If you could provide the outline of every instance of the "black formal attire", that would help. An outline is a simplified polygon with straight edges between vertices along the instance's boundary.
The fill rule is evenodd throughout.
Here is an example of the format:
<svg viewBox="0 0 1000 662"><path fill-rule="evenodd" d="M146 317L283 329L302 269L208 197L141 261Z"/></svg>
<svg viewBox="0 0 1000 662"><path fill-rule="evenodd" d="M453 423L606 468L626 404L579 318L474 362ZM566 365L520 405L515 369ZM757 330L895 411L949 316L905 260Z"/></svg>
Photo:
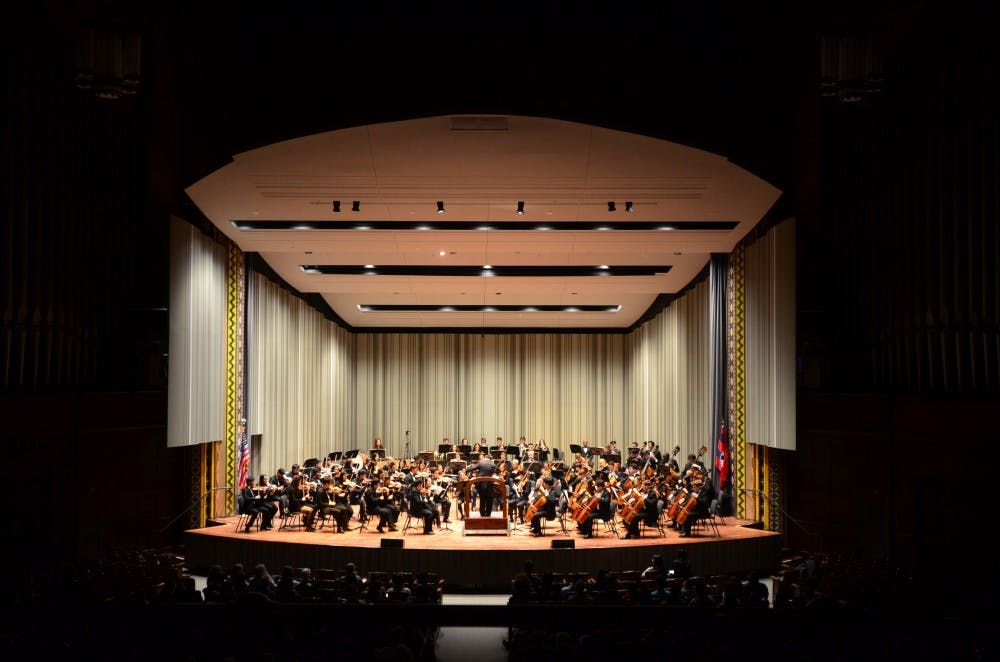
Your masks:
<svg viewBox="0 0 1000 662"><path fill-rule="evenodd" d="M513 495L513 507L509 515L512 522L516 516L523 523L523 516L529 502L529 493L531 485L531 480L529 475L527 481L524 481L526 473L512 474L508 479L508 492ZM523 480L525 486L520 486Z"/></svg>
<svg viewBox="0 0 1000 662"><path fill-rule="evenodd" d="M385 500L380 498L370 486L364 489L362 496L366 508L366 512L369 517L379 516L379 522L377 530L381 534L386 526L392 526L394 521L392 511L387 505Z"/></svg>
<svg viewBox="0 0 1000 662"><path fill-rule="evenodd" d="M639 530L640 522L644 522L648 526L656 526L658 521L659 513L657 506L657 495L655 490L650 489L644 496L644 504L642 512L635 516L628 525L627 536L632 538L639 537Z"/></svg>
<svg viewBox="0 0 1000 662"><path fill-rule="evenodd" d="M557 516L556 511L562 491L558 481L546 492L546 502L538 512L531 518L531 530L533 534L541 535L541 519L554 520Z"/></svg>
<svg viewBox="0 0 1000 662"><path fill-rule="evenodd" d="M410 493L409 504L409 514L411 518L423 518L424 522L424 528L423 533L428 534L433 533L433 524L436 514L436 510L423 492L415 489Z"/></svg>
<svg viewBox="0 0 1000 662"><path fill-rule="evenodd" d="M279 509L279 516L284 517L285 512L289 512L288 488L291 486L287 477L275 474L269 478L269 484L275 487L274 497L273 498L277 504Z"/></svg>
<svg viewBox="0 0 1000 662"><path fill-rule="evenodd" d="M694 522L699 518L708 516L711 503L716 495L714 488L710 482L706 482L698 491L694 511L689 515L681 526L681 536L689 536Z"/></svg>
<svg viewBox="0 0 1000 662"><path fill-rule="evenodd" d="M244 530L249 531L259 516L261 519L261 529L267 529L271 528L272 519L278 508L273 503L262 501L251 487L244 486L240 492L242 499L241 514L250 514L250 519Z"/></svg>
<svg viewBox="0 0 1000 662"><path fill-rule="evenodd" d="M477 484L476 487L479 499L479 512L482 517L488 517L491 515L493 508L494 489L491 481L484 481ZM478 476L486 476L491 477L496 473L497 469L495 464L491 459L486 458L473 465L473 469Z"/></svg>
<svg viewBox="0 0 1000 662"><path fill-rule="evenodd" d="M598 502L597 507L584 521L579 523L579 531L586 537L592 537L594 521L596 519L609 520L611 516L611 490L606 487L597 494Z"/></svg>

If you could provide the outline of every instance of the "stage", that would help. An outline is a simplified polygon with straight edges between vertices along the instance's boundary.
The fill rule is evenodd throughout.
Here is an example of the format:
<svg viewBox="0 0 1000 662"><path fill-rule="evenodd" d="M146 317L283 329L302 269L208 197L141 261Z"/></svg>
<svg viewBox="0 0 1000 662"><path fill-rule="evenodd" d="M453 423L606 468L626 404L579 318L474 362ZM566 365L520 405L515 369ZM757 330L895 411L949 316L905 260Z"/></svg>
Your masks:
<svg viewBox="0 0 1000 662"><path fill-rule="evenodd" d="M398 521L399 531L379 534L371 523L365 531L355 516L349 532L337 534L331 525L311 533L298 528L279 529L279 517L275 517L272 531L236 531L236 517L218 519L206 527L184 532L186 566L201 574L212 564L244 563L248 570L261 561L275 574L285 565L314 568L342 568L346 562L354 562L360 572L405 570L437 573L452 590L508 590L513 577L523 570L524 561L531 558L537 571L574 572L641 570L648 566L652 554L662 554L669 565L678 549L684 548L697 575L710 575L778 567L781 534L762 530L759 522L726 517L718 527L719 535L709 528L687 538L666 527L663 537L654 528L644 529L641 539L620 539L599 522L594 526L596 537L587 540L577 532L575 522L567 520L568 535L564 535L557 519L546 523L544 537L532 537L527 525L519 524L508 532L465 532L462 520L452 520L449 530L435 528L433 534L422 534L422 524L414 525L404 532L405 512Z"/></svg>

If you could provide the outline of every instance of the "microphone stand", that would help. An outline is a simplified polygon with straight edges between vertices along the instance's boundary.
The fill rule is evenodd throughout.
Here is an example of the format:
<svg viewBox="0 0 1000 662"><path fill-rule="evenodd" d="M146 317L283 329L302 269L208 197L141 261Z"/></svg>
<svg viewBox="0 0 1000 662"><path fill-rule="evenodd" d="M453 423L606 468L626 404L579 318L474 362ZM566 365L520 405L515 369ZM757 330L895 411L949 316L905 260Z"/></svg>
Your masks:
<svg viewBox="0 0 1000 662"><path fill-rule="evenodd" d="M176 522L195 507L200 505L203 500L212 492L223 490L231 490L232 488L228 486L224 486L218 487L211 488L200 497L192 501L192 504L185 509L159 531L160 534L164 533Z"/></svg>
<svg viewBox="0 0 1000 662"><path fill-rule="evenodd" d="M783 516L794 524L804 533L809 537L813 539L818 543L818 547L817 551L822 552L823 547L822 538L819 534L809 530L803 524L793 517L783 508L778 500L772 497L767 493L763 491L751 488L742 488L741 492L759 494L769 501L772 507L776 507Z"/></svg>

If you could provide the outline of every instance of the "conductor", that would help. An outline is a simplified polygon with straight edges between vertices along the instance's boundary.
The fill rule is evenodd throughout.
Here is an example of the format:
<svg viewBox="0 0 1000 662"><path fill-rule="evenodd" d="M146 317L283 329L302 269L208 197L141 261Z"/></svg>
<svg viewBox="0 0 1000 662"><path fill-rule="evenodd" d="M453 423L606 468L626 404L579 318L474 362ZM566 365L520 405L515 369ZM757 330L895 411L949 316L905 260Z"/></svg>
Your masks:
<svg viewBox="0 0 1000 662"><path fill-rule="evenodd" d="M491 481L483 481L476 485L478 495L480 516L485 517L489 517L493 509L493 486ZM479 476L493 476L498 469L488 454L480 454L480 460L469 470Z"/></svg>

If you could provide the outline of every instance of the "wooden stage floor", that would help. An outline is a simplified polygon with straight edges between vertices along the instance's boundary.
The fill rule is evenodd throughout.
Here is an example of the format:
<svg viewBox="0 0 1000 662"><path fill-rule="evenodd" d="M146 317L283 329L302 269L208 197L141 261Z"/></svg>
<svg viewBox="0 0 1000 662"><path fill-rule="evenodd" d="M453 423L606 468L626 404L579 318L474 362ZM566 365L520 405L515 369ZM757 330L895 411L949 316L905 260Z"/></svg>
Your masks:
<svg viewBox="0 0 1000 662"><path fill-rule="evenodd" d="M576 531L576 523L567 519L568 535L564 535L558 521L546 521L545 537L532 537L528 525L519 524L509 532L465 532L462 520L452 520L448 529L436 529L429 535L422 534L422 522L404 532L405 512L398 521L399 532L377 533L373 522L364 531L356 517L351 519L351 530L339 535L331 525L311 533L298 528L279 529L279 517L275 517L272 531L236 531L236 517L217 519L204 528L189 530L183 534L187 566L202 571L215 562L227 566L240 561L249 569L263 561L273 573L285 565L315 568L340 568L353 561L361 572L403 570L435 572L454 588L486 589L497 588L508 589L513 576L522 570L525 560L532 559L537 571L590 572L603 569L620 571L645 568L653 554L662 554L669 565L677 551L684 547L696 573L704 575L774 568L779 563L780 534L763 530L757 522L726 517L717 537L713 529L685 538L668 527L663 537L654 529L645 529L641 538L624 540L607 530L604 524L595 524L595 538L586 539ZM555 547L560 543L574 545L570 548Z"/></svg>

